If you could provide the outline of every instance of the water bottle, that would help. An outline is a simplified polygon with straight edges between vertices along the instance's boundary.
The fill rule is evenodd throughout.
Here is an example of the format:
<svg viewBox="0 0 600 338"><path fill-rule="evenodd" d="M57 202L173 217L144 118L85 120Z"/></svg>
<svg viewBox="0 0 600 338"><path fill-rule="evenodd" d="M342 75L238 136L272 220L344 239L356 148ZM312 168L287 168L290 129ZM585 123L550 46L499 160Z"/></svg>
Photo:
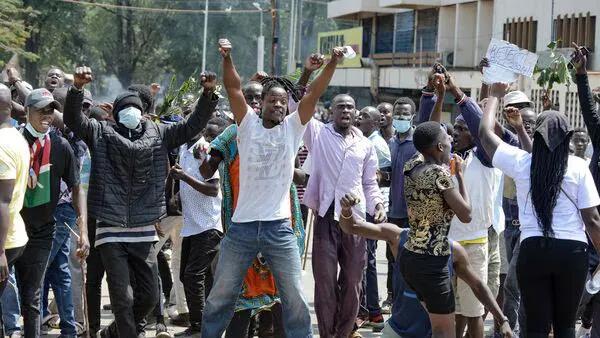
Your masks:
<svg viewBox="0 0 600 338"><path fill-rule="evenodd" d="M599 292L600 290L600 271L597 271L593 276L586 284L586 290L589 294L593 295Z"/></svg>

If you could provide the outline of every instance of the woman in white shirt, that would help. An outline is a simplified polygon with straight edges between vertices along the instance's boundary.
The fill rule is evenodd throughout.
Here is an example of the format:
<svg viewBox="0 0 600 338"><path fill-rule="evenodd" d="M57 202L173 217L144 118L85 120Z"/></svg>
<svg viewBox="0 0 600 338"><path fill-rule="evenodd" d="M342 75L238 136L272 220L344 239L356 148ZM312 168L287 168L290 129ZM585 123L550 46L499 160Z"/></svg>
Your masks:
<svg viewBox="0 0 600 338"><path fill-rule="evenodd" d="M533 138L533 148L531 154L503 142L494 132L494 115L500 98L504 96L508 85L497 83L492 86L491 95L485 108L479 131L482 145L493 160L493 164L516 182L521 227L521 246L517 264L518 281L522 294L527 320L527 337L547 337L552 326L555 337L575 337L576 312L583 290L588 268L586 230L596 248L600 248L600 217L597 210L600 200L590 172L584 160L569 155L569 145L573 131L565 115L556 111L545 111L538 118ZM513 126L522 123L519 113L515 113L507 117Z"/></svg>

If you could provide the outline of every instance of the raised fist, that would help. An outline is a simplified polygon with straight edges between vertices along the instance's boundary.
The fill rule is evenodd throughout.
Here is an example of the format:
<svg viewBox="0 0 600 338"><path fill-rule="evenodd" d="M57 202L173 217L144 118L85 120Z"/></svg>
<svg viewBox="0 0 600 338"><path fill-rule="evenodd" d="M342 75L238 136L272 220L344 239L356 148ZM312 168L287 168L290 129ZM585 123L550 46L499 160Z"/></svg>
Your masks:
<svg viewBox="0 0 600 338"><path fill-rule="evenodd" d="M217 75L213 72L209 71L205 71L200 74L200 83L204 90L204 94L208 95L208 93L212 93L216 90L217 84Z"/></svg>
<svg viewBox="0 0 600 338"><path fill-rule="evenodd" d="M318 53L313 53L306 59L304 64L304 68L311 71L315 71L319 69L323 64L325 59L323 55Z"/></svg>
<svg viewBox="0 0 600 338"><path fill-rule="evenodd" d="M218 43L219 45L219 51L222 57L224 58L229 57L231 52L232 46L231 42L227 39L219 39Z"/></svg>
<svg viewBox="0 0 600 338"><path fill-rule="evenodd" d="M92 81L93 79L92 71L90 67L83 66L81 67L77 67L75 72L74 75L74 85L77 89L82 90L84 86Z"/></svg>

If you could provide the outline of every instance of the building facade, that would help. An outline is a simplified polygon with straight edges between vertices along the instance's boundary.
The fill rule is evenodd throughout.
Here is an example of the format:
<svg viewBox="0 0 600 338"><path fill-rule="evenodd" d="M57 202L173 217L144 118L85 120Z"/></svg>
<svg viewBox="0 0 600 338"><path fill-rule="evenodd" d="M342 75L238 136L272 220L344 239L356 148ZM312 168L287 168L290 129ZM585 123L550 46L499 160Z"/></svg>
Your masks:
<svg viewBox="0 0 600 338"><path fill-rule="evenodd" d="M587 46L592 51L589 62L591 87L600 86L600 53L596 52L600 45L600 25L596 22L600 14L600 1L577 0L348 0L335 0L328 3L328 17L334 19L352 19L363 28L362 55L362 68L345 68L337 70L331 84L357 95L360 106L385 101L392 102L399 96L409 96L418 101L421 88L426 84L428 68L435 62L441 62L451 71L465 92L475 98L478 96L482 78L477 65L485 55L491 38L503 39L547 58L547 44L554 40L560 40L559 46L566 55L572 42ZM569 117L574 126L582 126L583 122L580 117L575 85L568 86L560 85L552 89L551 97ZM533 79L522 77L514 86L528 94L540 108L542 90L535 81L535 74ZM451 99L444 105L445 119L452 119L456 109Z"/></svg>

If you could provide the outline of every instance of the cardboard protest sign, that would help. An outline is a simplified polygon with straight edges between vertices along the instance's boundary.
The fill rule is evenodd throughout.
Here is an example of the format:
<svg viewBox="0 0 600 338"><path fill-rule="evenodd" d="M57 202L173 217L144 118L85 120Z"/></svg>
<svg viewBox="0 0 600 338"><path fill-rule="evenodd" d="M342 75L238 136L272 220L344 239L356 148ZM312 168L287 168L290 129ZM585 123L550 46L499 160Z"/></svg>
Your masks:
<svg viewBox="0 0 600 338"><path fill-rule="evenodd" d="M492 38L489 45L486 55L489 61L490 67L485 67L483 79L484 83L489 84L496 82L506 82L511 83L517 80L518 75L523 75L528 77L532 77L534 69L538 59L538 55L528 51L506 41Z"/></svg>

